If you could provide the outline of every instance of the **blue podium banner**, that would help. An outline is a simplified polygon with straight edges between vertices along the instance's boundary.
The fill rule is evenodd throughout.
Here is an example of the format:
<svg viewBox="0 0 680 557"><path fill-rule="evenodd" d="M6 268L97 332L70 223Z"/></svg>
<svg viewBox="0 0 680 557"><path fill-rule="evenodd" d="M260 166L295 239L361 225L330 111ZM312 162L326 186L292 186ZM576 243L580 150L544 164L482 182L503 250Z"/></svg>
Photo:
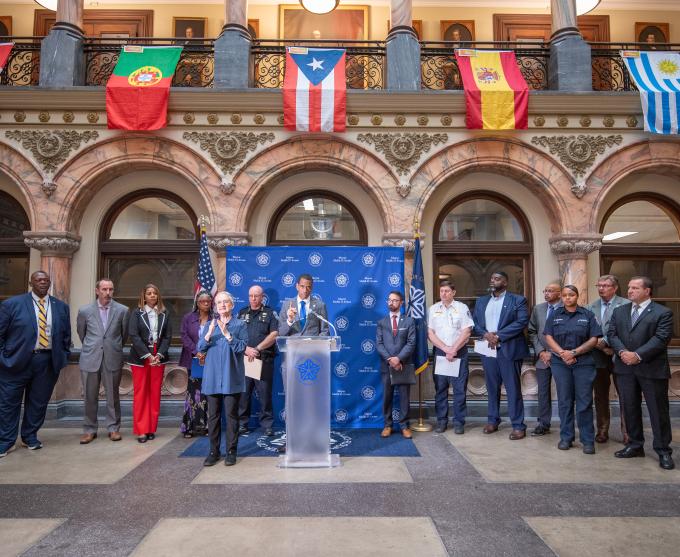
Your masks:
<svg viewBox="0 0 680 557"><path fill-rule="evenodd" d="M326 247L278 246L273 247L227 247L226 252L226 288L235 298L235 312L248 304L248 289L255 284L260 285L265 291L265 303L280 313L284 299L298 296L295 287L297 276L304 273L312 275L314 283L312 296L321 299L327 307L329 321L334 324L342 341L342 349L331 357L331 426L350 428L379 427L383 425L380 361L375 344L377 321L387 314L386 300L391 290L404 291L404 248L364 247ZM274 412L280 423L285 421L283 388L280 370L281 358L277 355L273 393ZM259 405L254 404L254 413L259 410Z"/></svg>

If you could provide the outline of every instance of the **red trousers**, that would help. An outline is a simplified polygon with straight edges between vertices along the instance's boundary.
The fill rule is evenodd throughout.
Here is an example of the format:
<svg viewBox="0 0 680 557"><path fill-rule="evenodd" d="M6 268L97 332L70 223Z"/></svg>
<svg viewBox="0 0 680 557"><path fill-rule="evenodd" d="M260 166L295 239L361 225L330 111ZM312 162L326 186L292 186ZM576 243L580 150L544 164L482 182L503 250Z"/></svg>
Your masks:
<svg viewBox="0 0 680 557"><path fill-rule="evenodd" d="M165 364L152 366L147 358L144 366L131 365L134 391L133 402L133 431L135 435L140 436L150 433L156 433L160 410L161 388L163 379Z"/></svg>

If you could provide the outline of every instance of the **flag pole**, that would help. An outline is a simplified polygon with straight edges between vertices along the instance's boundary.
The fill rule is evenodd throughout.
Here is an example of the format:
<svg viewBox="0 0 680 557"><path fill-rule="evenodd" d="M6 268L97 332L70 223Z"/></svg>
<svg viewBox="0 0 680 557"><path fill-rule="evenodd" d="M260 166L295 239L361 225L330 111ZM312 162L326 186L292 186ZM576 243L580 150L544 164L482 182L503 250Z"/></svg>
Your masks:
<svg viewBox="0 0 680 557"><path fill-rule="evenodd" d="M417 374L418 380L418 422L410 427L412 430L418 432L428 432L433 430L433 426L424 420L423 415L423 390L422 371ZM420 237L419 224L417 218L414 222L414 231L416 239Z"/></svg>

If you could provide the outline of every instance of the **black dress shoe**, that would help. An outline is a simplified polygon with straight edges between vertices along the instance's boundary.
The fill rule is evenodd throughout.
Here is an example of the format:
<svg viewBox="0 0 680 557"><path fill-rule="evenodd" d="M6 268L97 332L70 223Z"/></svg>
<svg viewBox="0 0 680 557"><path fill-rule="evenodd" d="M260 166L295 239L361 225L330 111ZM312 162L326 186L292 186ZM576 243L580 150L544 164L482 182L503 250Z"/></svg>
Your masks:
<svg viewBox="0 0 680 557"><path fill-rule="evenodd" d="M671 470L675 468L675 464L670 454L663 454L659 456L659 466L663 469L667 470Z"/></svg>
<svg viewBox="0 0 680 557"><path fill-rule="evenodd" d="M224 462L225 466L232 466L236 464L236 452L234 451L229 451L226 456Z"/></svg>
<svg viewBox="0 0 680 557"><path fill-rule="evenodd" d="M542 436L550 433L550 428L539 424L533 430L531 434L533 436Z"/></svg>
<svg viewBox="0 0 680 557"><path fill-rule="evenodd" d="M464 429L464 425L454 425L454 433L459 435L464 434L465 430Z"/></svg>
<svg viewBox="0 0 680 557"><path fill-rule="evenodd" d="M629 446L614 453L615 458L626 458L645 457L645 453L644 448L635 448Z"/></svg>
<svg viewBox="0 0 680 557"><path fill-rule="evenodd" d="M436 434L437 433L441 433L445 432L447 428L447 424L444 422L438 422L434 430Z"/></svg>
<svg viewBox="0 0 680 557"><path fill-rule="evenodd" d="M147 439L150 440L154 440L155 438L155 433L147 433L146 436Z"/></svg>
<svg viewBox="0 0 680 557"><path fill-rule="evenodd" d="M569 441L565 441L561 440L558 444L557 448L560 450L569 450L569 448L573 446L573 442Z"/></svg>
<svg viewBox="0 0 680 557"><path fill-rule="evenodd" d="M584 445L583 448L583 453L586 454L591 455L595 454L595 449L594 445Z"/></svg>
<svg viewBox="0 0 680 557"><path fill-rule="evenodd" d="M240 425L238 431L239 435L244 435L250 432L247 426L245 425Z"/></svg>
<svg viewBox="0 0 680 557"><path fill-rule="evenodd" d="M219 462L220 458L220 454L215 452L211 451L204 461L203 465L206 466L212 466Z"/></svg>
<svg viewBox="0 0 680 557"><path fill-rule="evenodd" d="M141 436L138 436L137 439L139 443L146 443L147 441L147 436L145 435Z"/></svg>

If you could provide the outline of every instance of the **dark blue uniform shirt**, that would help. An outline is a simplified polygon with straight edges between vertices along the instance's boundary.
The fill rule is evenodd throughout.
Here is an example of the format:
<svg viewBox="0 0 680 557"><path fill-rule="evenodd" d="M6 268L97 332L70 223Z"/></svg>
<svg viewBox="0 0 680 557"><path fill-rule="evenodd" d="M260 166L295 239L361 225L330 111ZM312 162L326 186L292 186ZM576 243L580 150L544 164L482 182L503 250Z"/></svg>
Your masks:
<svg viewBox="0 0 680 557"><path fill-rule="evenodd" d="M557 343L565 350L571 350L575 349L592 337L603 337L601 327L597 322L593 312L578 305L574 312L569 312L563 307L557 308L546 322L543 334L552 336ZM594 359L591 352L577 356L577 365L588 364L594 364Z"/></svg>
<svg viewBox="0 0 680 557"><path fill-rule="evenodd" d="M256 348L271 332L278 330L278 316L271 307L264 305L260 309L254 310L247 306L241 309L238 313L238 318L242 320L246 323L248 334L248 339L247 346ZM267 360L273 359L276 353L276 343L270 347L260 351L260 359Z"/></svg>

